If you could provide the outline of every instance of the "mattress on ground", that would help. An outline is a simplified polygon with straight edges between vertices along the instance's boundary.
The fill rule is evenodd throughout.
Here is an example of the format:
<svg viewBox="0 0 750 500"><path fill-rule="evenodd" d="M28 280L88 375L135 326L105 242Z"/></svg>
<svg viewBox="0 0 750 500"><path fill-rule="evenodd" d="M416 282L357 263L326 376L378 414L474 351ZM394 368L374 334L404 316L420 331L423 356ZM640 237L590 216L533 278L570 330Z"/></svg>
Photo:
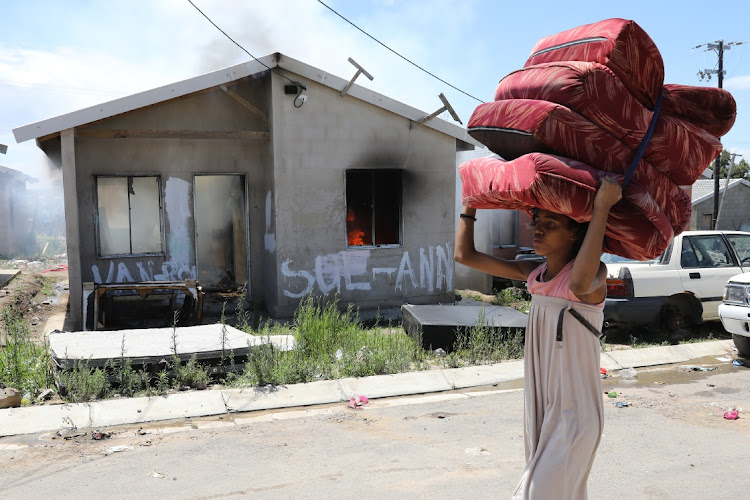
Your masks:
<svg viewBox="0 0 750 500"><path fill-rule="evenodd" d="M536 207L567 215L580 223L591 219L594 197L603 175L610 175L622 182L622 176L608 174L575 160L539 153L532 153L510 161L487 158L476 159L462 164L459 168L462 184L463 205L475 208L521 209L529 212ZM629 183L624 190L622 200L612 207L608 220L602 251L644 261L659 256L674 236L670 222L647 191L636 183Z"/></svg>
<svg viewBox="0 0 750 500"><path fill-rule="evenodd" d="M730 130L736 120L736 102L730 93L720 88L690 86L674 84L666 84L663 90L664 95L661 112L687 121L705 130L715 137L722 137Z"/></svg>
<svg viewBox="0 0 750 500"><path fill-rule="evenodd" d="M632 95L645 105L648 109L652 110L662 88L664 77L664 65L658 49L653 41L638 24L630 20L613 18L575 28L542 38L533 48L525 66L534 66L542 63L562 61L587 61L594 62L607 66L625 85Z"/></svg>
<svg viewBox="0 0 750 500"><path fill-rule="evenodd" d="M561 105L546 101L514 99L484 103L476 108L467 126L470 135L507 161L532 152L552 153L571 158L605 171L620 174L626 174L635 152L611 135L579 114ZM686 192L647 161L641 160L633 174L632 181L645 188L651 195L669 220L675 234L679 234L689 225L691 213L691 200Z"/></svg>
<svg viewBox="0 0 750 500"><path fill-rule="evenodd" d="M617 77L605 66L592 62L567 61L541 64L527 67L511 73L500 82L495 93L495 100L520 99L543 100L561 104L577 112L614 136L630 148L636 151L646 133L653 114L632 96ZM653 135L644 155L645 159L675 182L682 185L691 184L697 179L705 168L722 151L722 145L716 137L695 125L667 114L660 114Z"/></svg>

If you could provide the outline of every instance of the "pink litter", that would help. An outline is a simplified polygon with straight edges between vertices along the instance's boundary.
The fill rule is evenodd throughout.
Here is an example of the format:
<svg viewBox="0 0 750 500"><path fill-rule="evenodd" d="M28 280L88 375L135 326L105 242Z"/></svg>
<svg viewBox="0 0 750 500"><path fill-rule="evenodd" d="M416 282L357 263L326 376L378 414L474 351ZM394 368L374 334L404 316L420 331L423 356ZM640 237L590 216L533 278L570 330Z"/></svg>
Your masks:
<svg viewBox="0 0 750 500"><path fill-rule="evenodd" d="M42 273L46 273L51 272L68 270L68 265L64 264L54 268L42 271L40 272Z"/></svg>
<svg viewBox="0 0 750 500"><path fill-rule="evenodd" d="M349 402L349 406L354 409L362 409L362 406L369 403L369 399L365 396L363 395L359 395L354 397L350 398Z"/></svg>
<svg viewBox="0 0 750 500"><path fill-rule="evenodd" d="M737 409L730 409L732 410L725 411L723 415L724 418L727 419L731 420L735 420L739 418L739 414Z"/></svg>

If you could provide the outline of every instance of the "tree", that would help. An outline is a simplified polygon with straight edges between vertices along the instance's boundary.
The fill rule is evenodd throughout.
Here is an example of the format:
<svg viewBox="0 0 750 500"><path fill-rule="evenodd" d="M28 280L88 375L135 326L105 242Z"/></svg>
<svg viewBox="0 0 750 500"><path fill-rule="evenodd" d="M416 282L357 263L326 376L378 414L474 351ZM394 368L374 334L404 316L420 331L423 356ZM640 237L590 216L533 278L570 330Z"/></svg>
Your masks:
<svg viewBox="0 0 750 500"><path fill-rule="evenodd" d="M750 180L750 163L743 158L735 158L735 164L731 173L731 178L738 178ZM731 158L731 153L723 149L720 159L720 178L725 179L727 175L727 171L730 164ZM712 162L712 168L714 165Z"/></svg>

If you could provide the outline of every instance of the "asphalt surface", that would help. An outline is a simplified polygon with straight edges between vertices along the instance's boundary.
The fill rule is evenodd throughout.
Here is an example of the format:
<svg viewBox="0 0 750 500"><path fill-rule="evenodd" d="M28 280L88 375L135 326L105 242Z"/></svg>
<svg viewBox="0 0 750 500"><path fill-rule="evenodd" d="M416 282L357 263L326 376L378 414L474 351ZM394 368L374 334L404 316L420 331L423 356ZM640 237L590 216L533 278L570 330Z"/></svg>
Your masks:
<svg viewBox="0 0 750 500"><path fill-rule="evenodd" d="M357 411L344 402L283 410L262 411L105 428L112 437L92 441L92 432L66 440L52 432L0 438L0 491L2 498L144 498L485 498L510 497L524 466L522 430L523 398L516 382L417 396L375 399ZM605 430L589 483L589 498L663 499L744 498L750 487L746 456L750 441L750 369L732 365L731 357L712 356L680 364L639 369L636 381L625 381L616 375L603 381ZM725 409L738 407L740 419L723 419ZM604 392L617 392L617 398L609 398ZM615 402L630 404L618 409Z"/></svg>

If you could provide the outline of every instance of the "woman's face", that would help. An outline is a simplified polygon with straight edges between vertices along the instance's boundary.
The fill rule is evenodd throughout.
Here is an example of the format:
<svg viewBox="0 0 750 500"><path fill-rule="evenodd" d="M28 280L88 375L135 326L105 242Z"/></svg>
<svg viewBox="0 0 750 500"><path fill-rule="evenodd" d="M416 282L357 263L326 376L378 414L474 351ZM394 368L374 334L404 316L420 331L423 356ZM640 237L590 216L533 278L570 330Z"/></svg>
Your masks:
<svg viewBox="0 0 750 500"><path fill-rule="evenodd" d="M567 216L546 210L539 209L537 214L532 224L534 228L533 235L533 244L534 250L537 255L547 256L556 254L567 257L570 253L576 240L576 235L574 231L570 226L570 220Z"/></svg>

